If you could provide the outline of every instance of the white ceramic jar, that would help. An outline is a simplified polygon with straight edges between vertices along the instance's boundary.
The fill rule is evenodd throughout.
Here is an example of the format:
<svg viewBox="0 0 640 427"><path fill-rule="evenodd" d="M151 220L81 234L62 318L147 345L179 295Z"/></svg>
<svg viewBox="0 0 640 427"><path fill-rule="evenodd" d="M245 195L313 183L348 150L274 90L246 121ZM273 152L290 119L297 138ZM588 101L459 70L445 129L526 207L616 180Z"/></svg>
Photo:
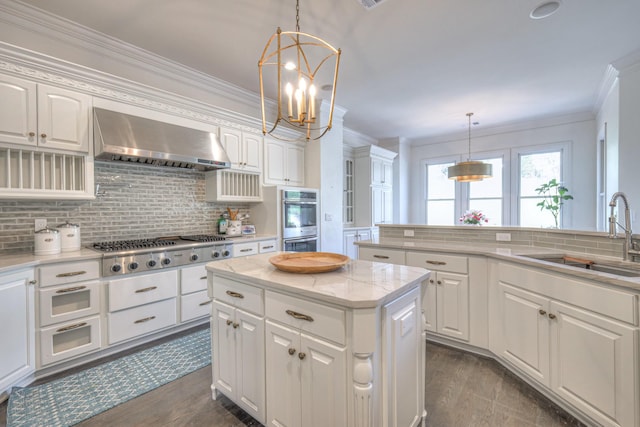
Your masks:
<svg viewBox="0 0 640 427"><path fill-rule="evenodd" d="M79 225L66 222L66 223L58 225L57 228L60 232L61 240L61 251L64 252L76 251L81 249L81 244L80 229Z"/></svg>
<svg viewBox="0 0 640 427"><path fill-rule="evenodd" d="M34 232L34 251L35 255L46 255L59 254L61 251L61 239L59 230L47 227L45 228Z"/></svg>
<svg viewBox="0 0 640 427"><path fill-rule="evenodd" d="M238 220L229 220L228 223L226 231L226 235L229 236L239 236L241 235L242 227L242 221Z"/></svg>

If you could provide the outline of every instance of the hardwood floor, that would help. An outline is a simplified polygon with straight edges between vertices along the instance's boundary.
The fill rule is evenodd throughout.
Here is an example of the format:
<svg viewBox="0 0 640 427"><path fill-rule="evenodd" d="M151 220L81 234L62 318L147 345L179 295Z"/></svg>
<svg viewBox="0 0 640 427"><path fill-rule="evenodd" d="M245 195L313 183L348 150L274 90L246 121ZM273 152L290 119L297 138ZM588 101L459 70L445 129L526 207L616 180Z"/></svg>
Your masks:
<svg viewBox="0 0 640 427"><path fill-rule="evenodd" d="M508 372L495 361L439 345L428 343L427 348L426 407L428 412L427 427L461 427L465 426L518 427L542 426L547 427L571 426L577 427L582 425L540 394ZM208 366L78 424L82 427L123 426L209 426L213 427L258 426L257 422L223 396L215 402L210 398L211 370ZM0 405L0 425L6 425L6 402Z"/></svg>

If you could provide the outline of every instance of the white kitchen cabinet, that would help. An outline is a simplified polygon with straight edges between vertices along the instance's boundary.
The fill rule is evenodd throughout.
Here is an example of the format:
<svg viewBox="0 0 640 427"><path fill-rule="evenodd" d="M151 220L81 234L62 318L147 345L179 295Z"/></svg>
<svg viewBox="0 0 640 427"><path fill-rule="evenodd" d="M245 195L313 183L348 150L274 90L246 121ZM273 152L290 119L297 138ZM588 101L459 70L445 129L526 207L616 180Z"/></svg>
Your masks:
<svg viewBox="0 0 640 427"><path fill-rule="evenodd" d="M355 207L355 226L373 226L377 224L393 223L393 160L398 154L376 146L354 148L355 166Z"/></svg>
<svg viewBox="0 0 640 427"><path fill-rule="evenodd" d="M222 392L258 421L264 424L266 416L265 397L265 371L264 358L265 350L264 319L264 304L263 293L260 289L232 280L221 280L213 295L214 299L212 316L213 370L213 396L217 399L217 393Z"/></svg>
<svg viewBox="0 0 640 427"><path fill-rule="evenodd" d="M233 257L240 257L258 254L259 252L259 244L255 240L250 242L234 243L233 246Z"/></svg>
<svg viewBox="0 0 640 427"><path fill-rule="evenodd" d="M231 162L231 168L246 172L255 172L260 173L262 170L262 153L263 137L259 135L246 132L231 128L220 127L220 140Z"/></svg>
<svg viewBox="0 0 640 427"><path fill-rule="evenodd" d="M259 241L258 243L259 249L259 253L264 253L273 252L277 251L277 240L275 239L268 239L270 240Z"/></svg>
<svg viewBox="0 0 640 427"><path fill-rule="evenodd" d="M264 183L267 185L279 185L300 186L304 186L304 147L295 143L265 138L265 152L264 159L265 163L264 170Z"/></svg>
<svg viewBox="0 0 640 427"><path fill-rule="evenodd" d="M462 257L436 253L407 251L406 256L407 265L421 267L433 270L428 284L424 310L425 309L426 329L431 332L464 341L469 341L470 335L470 315L468 261L467 257Z"/></svg>
<svg viewBox="0 0 640 427"><path fill-rule="evenodd" d="M499 267L498 297L495 323L498 327L494 337L499 357L548 389L556 396L604 426L637 426L640 421L638 417L638 377L640 372L637 343L640 337L637 314L638 305L637 296L630 293L593 285L589 283L504 264Z"/></svg>
<svg viewBox="0 0 640 427"><path fill-rule="evenodd" d="M355 160L352 155L352 153L345 150L343 157L343 223L350 225L354 223L354 208L355 210L354 202L355 188L354 184L355 180Z"/></svg>
<svg viewBox="0 0 640 427"><path fill-rule="evenodd" d="M371 230L368 228L359 229L361 228L355 228L353 229L345 229L343 232L343 253L348 256L352 259L358 259L358 247L355 242L363 240L371 240Z"/></svg>
<svg viewBox="0 0 640 427"><path fill-rule="evenodd" d="M40 84L9 76L1 75L0 80L0 99L4 100L0 108L0 142L4 142L42 148L47 148L85 153L89 153L90 129L90 123L92 100L90 96L51 86Z"/></svg>
<svg viewBox="0 0 640 427"><path fill-rule="evenodd" d="M379 248L369 247L359 247L358 252L358 259L370 261L406 265L405 251L396 249Z"/></svg>
<svg viewBox="0 0 640 427"><path fill-rule="evenodd" d="M0 274L0 333L0 341L2 348L0 352L0 395L15 385L19 384L35 372L36 363L35 328L34 277L33 269L21 269Z"/></svg>
<svg viewBox="0 0 640 427"><path fill-rule="evenodd" d="M207 276L205 264L198 265L180 268L179 272L180 282L180 321L182 323L204 317L210 315L211 307L211 300L207 294Z"/></svg>

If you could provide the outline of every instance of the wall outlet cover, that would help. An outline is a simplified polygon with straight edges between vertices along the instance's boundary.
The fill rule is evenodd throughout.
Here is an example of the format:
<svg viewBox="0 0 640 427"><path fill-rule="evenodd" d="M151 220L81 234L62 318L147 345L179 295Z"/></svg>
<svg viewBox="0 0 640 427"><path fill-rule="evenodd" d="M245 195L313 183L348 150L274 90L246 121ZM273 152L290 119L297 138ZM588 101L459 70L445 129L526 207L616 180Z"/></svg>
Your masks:
<svg viewBox="0 0 640 427"><path fill-rule="evenodd" d="M47 220L45 219L35 219L35 231L38 231L43 229L46 228L47 224Z"/></svg>
<svg viewBox="0 0 640 427"><path fill-rule="evenodd" d="M414 230L404 230L404 237L414 237L415 233L414 235Z"/></svg>
<svg viewBox="0 0 640 427"><path fill-rule="evenodd" d="M496 233L496 241L511 241L511 234L509 233Z"/></svg>

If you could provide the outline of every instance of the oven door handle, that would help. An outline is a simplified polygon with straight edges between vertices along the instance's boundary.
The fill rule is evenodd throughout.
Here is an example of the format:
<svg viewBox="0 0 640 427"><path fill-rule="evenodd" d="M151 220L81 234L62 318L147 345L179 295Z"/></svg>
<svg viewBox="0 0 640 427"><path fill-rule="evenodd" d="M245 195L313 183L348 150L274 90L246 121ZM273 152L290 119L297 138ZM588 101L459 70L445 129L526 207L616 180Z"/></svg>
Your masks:
<svg viewBox="0 0 640 427"><path fill-rule="evenodd" d="M292 243L302 243L318 240L318 236L315 236L311 237L307 237L299 239L285 239L284 242L285 244Z"/></svg>
<svg viewBox="0 0 640 427"><path fill-rule="evenodd" d="M298 201L284 200L284 204L290 204L309 205L317 205L317 202L306 202Z"/></svg>

